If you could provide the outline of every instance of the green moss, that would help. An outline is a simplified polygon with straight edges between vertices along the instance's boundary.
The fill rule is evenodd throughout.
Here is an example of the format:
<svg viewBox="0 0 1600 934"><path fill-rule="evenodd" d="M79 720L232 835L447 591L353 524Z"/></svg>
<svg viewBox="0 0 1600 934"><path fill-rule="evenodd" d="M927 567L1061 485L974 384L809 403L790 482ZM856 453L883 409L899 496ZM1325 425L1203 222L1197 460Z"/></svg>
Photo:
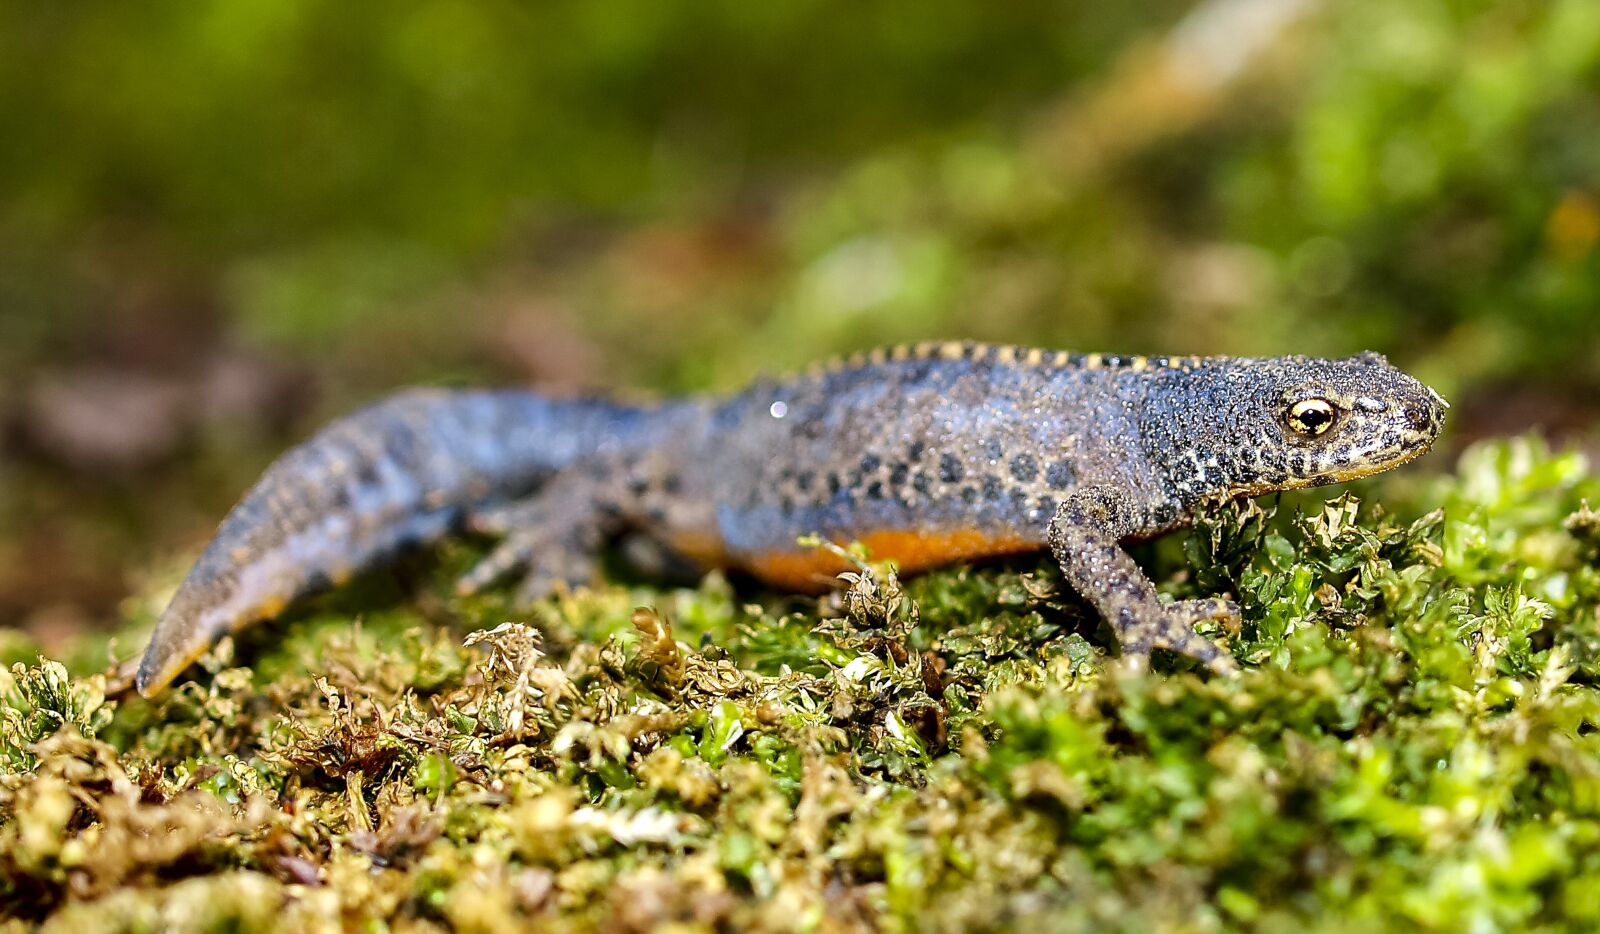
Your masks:
<svg viewBox="0 0 1600 934"><path fill-rule="evenodd" d="M1522 440L1471 448L1453 476L1368 484L1378 508L1348 494L1212 507L1191 532L1142 553L1174 599L1229 590L1245 610L1239 632L1216 631L1248 665L1238 679L1205 678L1189 660L1165 656L1145 675L1108 658L1106 633L1045 560L933 573L902 586L889 568L862 563L843 594L815 601L736 593L715 576L693 591L606 590L563 598L508 623L494 599L455 602L446 581L469 549L447 547L411 599L369 586L322 600L237 649L226 644L206 660L209 673L154 702L104 700L102 675L71 677L56 662L11 670L0 711L0 902L10 918L84 930L265 930L297 924L513 930L531 918L565 928L941 929L1031 926L1202 930L1339 928L1562 929L1600 922L1600 687L1596 684L1600 587L1592 503L1600 488L1580 459Z"/></svg>

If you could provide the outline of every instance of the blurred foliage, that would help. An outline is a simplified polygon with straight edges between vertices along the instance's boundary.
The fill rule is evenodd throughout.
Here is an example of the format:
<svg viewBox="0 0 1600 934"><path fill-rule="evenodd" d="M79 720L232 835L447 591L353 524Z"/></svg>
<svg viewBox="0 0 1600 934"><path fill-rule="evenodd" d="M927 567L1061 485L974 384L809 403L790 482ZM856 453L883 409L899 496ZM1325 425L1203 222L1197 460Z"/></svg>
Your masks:
<svg viewBox="0 0 1600 934"><path fill-rule="evenodd" d="M1108 656L1091 610L1064 591L1049 559L944 571L902 585L887 565L861 565L840 596L743 602L716 576L691 591L600 589L554 600L511 623L498 596L456 599L449 582L477 556L461 543L445 548L416 598L385 606L369 585L334 594L205 658L201 675L156 700L107 700L105 675L70 677L54 662L12 669L0 698L0 914L60 930L524 930L832 930L1585 930L1600 920L1600 565L1600 483L1580 457L1524 440L1472 447L1456 474L1419 482L1401 475L1363 484L1383 509L1340 493L1213 508L1193 531L1144 554L1174 600L1230 588L1245 615L1238 633L1217 632L1247 669L1237 678L1205 678L1188 659L1158 654L1154 672L1137 672Z"/></svg>
<svg viewBox="0 0 1600 934"><path fill-rule="evenodd" d="M594 355L572 378L596 384L732 385L752 372L878 341L938 334L1132 350L1330 353L1375 346L1417 363L1448 390L1493 378L1549 374L1600 382L1596 319L1600 178L1600 12L1586 0L1534 2L1223 0L1207 4L1010 4L1002 14L961 3L900 3L847 11L829 4L471 3L436 0L387 9L251 2L220 4L18 5L0 42L0 278L7 318L0 360L22 365L106 345L108 318L199 320L223 339L318 359L345 374L337 405L408 379L560 370L537 350L505 350L504 319L522 319L519 341L582 342Z"/></svg>
<svg viewBox="0 0 1600 934"><path fill-rule="evenodd" d="M366 331L416 327L435 337L453 330L427 294L527 247L554 259L571 257L620 223L675 217L706 224L784 178L904 140L942 136L982 119L1012 113L1100 63L1107 51L1150 20L1170 20L1181 6L1167 2L1129 16L1028 1L998 18L965 3L897 4L849 13L816 1L767 6L638 2L528 4L435 0L393 9L374 5L334 8L302 3L144 4L126 7L17 6L0 49L0 161L5 189L4 227L22 249L5 277L20 282L19 313L54 307L95 320L94 299L71 294L72 257L48 261L62 247L156 255L235 323L245 338L287 342L298 350L367 338ZM69 333L27 314L36 337ZM393 320L421 298L420 320Z"/></svg>

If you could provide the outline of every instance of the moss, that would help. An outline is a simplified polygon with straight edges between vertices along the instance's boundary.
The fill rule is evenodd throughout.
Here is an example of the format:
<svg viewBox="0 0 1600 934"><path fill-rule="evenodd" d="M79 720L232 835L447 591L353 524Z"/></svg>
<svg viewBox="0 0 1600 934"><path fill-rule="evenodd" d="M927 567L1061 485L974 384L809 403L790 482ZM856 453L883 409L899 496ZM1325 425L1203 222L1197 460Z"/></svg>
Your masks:
<svg viewBox="0 0 1600 934"><path fill-rule="evenodd" d="M0 677L0 902L11 921L69 930L334 928L516 930L532 919L555 929L991 929L1017 927L1208 930L1337 928L1562 929L1600 923L1600 684L1600 582L1593 510L1600 487L1580 459L1524 440L1473 447L1450 477L1394 477L1351 494L1212 506L1192 531L1140 552L1174 598L1229 590L1245 609L1238 632L1215 631L1248 665L1238 679L1209 679L1175 656L1137 674L1108 655L1106 633L1045 560L944 571L902 584L888 567L861 562L841 595L813 600L738 592L717 576L693 590L608 589L563 598L514 618L493 597L457 602L446 581L472 550L455 544L410 572L423 583L405 598L383 579L322 600L237 649L225 643L207 659L208 674L155 702L105 698L106 678L43 661Z"/></svg>

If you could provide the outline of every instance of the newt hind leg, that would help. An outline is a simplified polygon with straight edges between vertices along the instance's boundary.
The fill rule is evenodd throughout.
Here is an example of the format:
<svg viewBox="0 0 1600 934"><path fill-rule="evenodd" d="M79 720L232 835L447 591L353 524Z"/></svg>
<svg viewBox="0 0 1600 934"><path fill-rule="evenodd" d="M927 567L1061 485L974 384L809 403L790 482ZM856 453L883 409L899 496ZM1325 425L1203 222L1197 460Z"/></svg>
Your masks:
<svg viewBox="0 0 1600 934"><path fill-rule="evenodd" d="M563 472L529 497L481 509L468 517L467 527L477 533L501 538L491 552L457 581L457 591L463 595L476 593L504 579L520 576L517 593L519 603L531 604L561 588L573 589L595 583L599 576L599 553L606 542L622 528L621 506L600 487L577 472Z"/></svg>
<svg viewBox="0 0 1600 934"><path fill-rule="evenodd" d="M456 583L459 593L473 594L503 579L520 576L517 595L523 605L532 604L559 589L591 585L599 581L602 549L617 541L636 546L623 556L644 559L644 571L670 571L681 577L722 563L720 539L714 534L714 512L696 498L684 495L672 463L663 456L647 456L627 462L597 460L583 462L557 473L544 486L525 498L496 504L472 512L465 523L472 532L501 538L498 546Z"/></svg>

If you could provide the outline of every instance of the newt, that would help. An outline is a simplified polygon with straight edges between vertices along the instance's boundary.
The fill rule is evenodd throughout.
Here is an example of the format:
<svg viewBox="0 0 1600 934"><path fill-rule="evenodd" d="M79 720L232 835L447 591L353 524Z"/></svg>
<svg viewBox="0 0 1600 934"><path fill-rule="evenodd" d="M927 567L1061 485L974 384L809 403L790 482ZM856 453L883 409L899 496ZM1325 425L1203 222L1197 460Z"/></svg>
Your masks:
<svg viewBox="0 0 1600 934"><path fill-rule="evenodd" d="M338 584L401 550L464 531L498 537L498 544L458 584L468 594L516 575L523 603L597 580L602 548L625 535L640 536L701 567L741 570L778 589L822 592L846 569L838 555L797 543L807 533L840 543L858 541L908 574L953 562L1049 549L1072 587L1100 612L1135 665L1157 647L1191 656L1221 674L1237 670L1232 656L1192 627L1206 619L1238 620L1229 600L1164 601L1121 543L1176 530L1209 497L1243 497L1367 477L1427 453L1442 427L1446 401L1374 352L1342 359L1130 356L1070 353L963 341L881 348L786 379L764 379L731 396L679 399L641 407L597 399L558 400L519 390L410 389L336 421L273 463L222 523L160 617L135 679L141 694L155 695L225 633L274 616L303 595Z"/></svg>

